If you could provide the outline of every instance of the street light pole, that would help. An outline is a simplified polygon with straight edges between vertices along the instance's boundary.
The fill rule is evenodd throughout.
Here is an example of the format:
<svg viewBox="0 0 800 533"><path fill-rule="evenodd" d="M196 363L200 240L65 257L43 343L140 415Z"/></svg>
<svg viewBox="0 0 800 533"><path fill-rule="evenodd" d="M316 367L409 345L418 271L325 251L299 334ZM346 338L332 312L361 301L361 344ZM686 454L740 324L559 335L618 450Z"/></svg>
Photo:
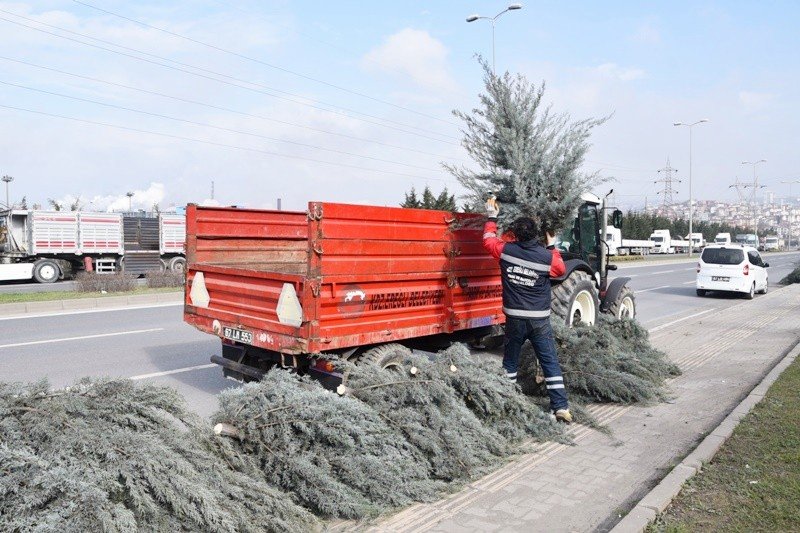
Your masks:
<svg viewBox="0 0 800 533"><path fill-rule="evenodd" d="M126 195L129 199L129 212L132 212L132 198L134 195L134 193L132 192L127 192Z"/></svg>
<svg viewBox="0 0 800 533"><path fill-rule="evenodd" d="M6 192L6 207L11 210L11 206L9 196L9 183L15 179L11 176L5 175L0 179L4 182L5 182Z"/></svg>
<svg viewBox="0 0 800 533"><path fill-rule="evenodd" d="M674 122L673 126L685 126L689 128L689 236L688 257L692 258L693 245L692 241L693 227L693 193L692 170L692 131L694 126L703 123L709 122L709 119L702 119L693 123Z"/></svg>
<svg viewBox="0 0 800 533"><path fill-rule="evenodd" d="M500 16L509 11L522 9L522 4L515 3L510 5L504 10L493 17L480 16L476 14L470 15L465 21L469 23L478 20L490 20L492 27L492 62L493 74L496 74L495 63L495 25L496 21Z"/></svg>
<svg viewBox="0 0 800 533"><path fill-rule="evenodd" d="M756 211L756 203L755 203L757 191L759 187L756 175L756 167L758 164L768 162L764 158L753 162L747 161L742 161L741 165L752 165L753 171L753 181L750 186L753 190L751 200L750 200L753 217L754 227L754 231L756 235L756 244L758 244L758 223Z"/></svg>
<svg viewBox="0 0 800 533"><path fill-rule="evenodd" d="M791 245L793 233L792 224L792 215L793 211L792 198L792 194L791 192L793 184L800 184L800 179L796 180L786 181L781 181L782 184L789 184L789 214L788 218L789 232L789 240L787 244L787 250L791 249Z"/></svg>

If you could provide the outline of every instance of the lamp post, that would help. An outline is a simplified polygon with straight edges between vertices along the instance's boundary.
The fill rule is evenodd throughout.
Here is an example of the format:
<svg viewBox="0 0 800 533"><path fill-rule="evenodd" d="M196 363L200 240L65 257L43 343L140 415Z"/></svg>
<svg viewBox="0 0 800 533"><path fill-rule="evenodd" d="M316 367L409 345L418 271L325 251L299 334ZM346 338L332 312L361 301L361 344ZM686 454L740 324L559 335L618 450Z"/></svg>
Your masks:
<svg viewBox="0 0 800 533"><path fill-rule="evenodd" d="M702 119L693 123L674 122L673 126L685 126L689 128L689 236L688 257L692 257L693 246L692 242L693 224L693 199L692 176L692 133L693 127L699 124L709 122L709 119Z"/></svg>
<svg viewBox="0 0 800 533"><path fill-rule="evenodd" d="M6 175L4 175L1 179L4 183L5 181L6 195L6 207L11 210L11 206L9 198L9 184L14 178L10 176Z"/></svg>
<svg viewBox="0 0 800 533"><path fill-rule="evenodd" d="M792 228L792 216L793 210L791 189L793 184L800 184L800 179L797 180L781 181L782 184L789 184L789 214L788 218L789 232L789 239L787 245L787 249L791 249L791 245L793 233Z"/></svg>
<svg viewBox="0 0 800 533"><path fill-rule="evenodd" d="M750 203L753 214L754 230L758 242L758 225L755 201L758 188L764 188L758 185L756 174L756 167L758 164L768 162L764 158L756 161L742 161L741 165L751 165L753 169L753 180L752 184L744 186L747 188L751 188L753 189Z"/></svg>
<svg viewBox="0 0 800 533"><path fill-rule="evenodd" d="M126 195L129 199L129 212L132 212L132 198L134 195L134 193L132 192L127 192Z"/></svg>
<svg viewBox="0 0 800 533"><path fill-rule="evenodd" d="M522 4L514 3L516 4L511 4L504 10L493 17L482 16L475 14L471 15L466 18L466 22L470 23L481 19L490 21L492 26L492 60L493 74L496 74L495 65L495 22L500 16L509 11L522 9Z"/></svg>

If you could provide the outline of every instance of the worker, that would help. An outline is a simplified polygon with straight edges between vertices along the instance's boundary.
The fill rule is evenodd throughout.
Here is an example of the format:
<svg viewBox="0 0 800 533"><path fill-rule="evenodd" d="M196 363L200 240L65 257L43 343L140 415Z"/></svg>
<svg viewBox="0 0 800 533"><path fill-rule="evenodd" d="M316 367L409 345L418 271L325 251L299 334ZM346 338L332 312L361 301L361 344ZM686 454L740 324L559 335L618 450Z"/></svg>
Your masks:
<svg viewBox="0 0 800 533"><path fill-rule="evenodd" d="M553 246L554 236L551 232L541 232L536 222L531 217L520 217L511 224L510 229L516 240L512 242L505 242L497 236L497 219L500 207L493 196L488 201L486 207L487 221L484 228L483 246L494 258L499 260L501 268L503 311L506 316L503 367L509 380L516 384L520 352L526 340L531 342L544 375L552 413L556 420L569 424L572 420L550 320L551 294L550 278L562 276L565 272L565 265L558 250ZM542 245L537 238L544 233L546 237L546 246Z"/></svg>

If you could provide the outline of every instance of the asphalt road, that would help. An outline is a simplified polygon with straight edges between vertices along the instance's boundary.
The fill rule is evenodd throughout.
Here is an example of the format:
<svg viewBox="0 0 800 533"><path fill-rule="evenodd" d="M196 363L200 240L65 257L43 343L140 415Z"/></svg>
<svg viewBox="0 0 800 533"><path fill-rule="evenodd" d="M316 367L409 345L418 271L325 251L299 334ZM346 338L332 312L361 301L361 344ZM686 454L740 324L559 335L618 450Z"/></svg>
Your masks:
<svg viewBox="0 0 800 533"><path fill-rule="evenodd" d="M134 378L172 386L182 393L193 410L204 415L210 414L216 407L215 395L225 388L239 385L223 378L220 369L209 363L209 356L219 353L219 339L195 330L182 322L182 306L169 304L150 308L62 312L57 315L30 315L22 318L0 319L0 379L7 381L29 381L48 378L54 387L66 386L83 376L110 376ZM695 296L695 261L673 261L663 264L640 264L620 267L615 276L630 276L636 295L640 321L652 331L742 302L741 298L721 295L702 298ZM770 255L770 284L776 289L775 284L793 268L793 264L800 259L800 253Z"/></svg>

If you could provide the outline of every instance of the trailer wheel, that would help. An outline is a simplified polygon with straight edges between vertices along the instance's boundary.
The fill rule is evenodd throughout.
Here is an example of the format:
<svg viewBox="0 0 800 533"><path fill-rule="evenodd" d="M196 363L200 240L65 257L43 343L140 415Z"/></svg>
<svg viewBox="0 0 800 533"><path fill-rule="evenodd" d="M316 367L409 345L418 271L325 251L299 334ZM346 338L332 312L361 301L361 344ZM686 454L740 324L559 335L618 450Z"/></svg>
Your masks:
<svg viewBox="0 0 800 533"><path fill-rule="evenodd" d="M619 292L616 299L608 308L608 312L610 313L618 319L634 319L636 315L635 297L633 292L629 287L625 286Z"/></svg>
<svg viewBox="0 0 800 533"><path fill-rule="evenodd" d="M52 283L58 280L61 274L61 270L56 261L48 259L40 259L34 263L33 276L36 281L40 283Z"/></svg>
<svg viewBox="0 0 800 533"><path fill-rule="evenodd" d="M358 359L358 363L373 363L384 369L394 367L399 368L406 359L411 356L411 350L403 345L396 343L388 343L371 348L362 354Z"/></svg>
<svg viewBox="0 0 800 533"><path fill-rule="evenodd" d="M182 273L185 272L186 266L186 258L179 256L177 256L170 259L168 263L168 267L169 271Z"/></svg>
<svg viewBox="0 0 800 533"><path fill-rule="evenodd" d="M595 286L589 274L583 271L575 270L561 283L552 288L552 295L551 306L553 314L562 320L569 328L578 323L588 325L594 325L599 311L599 300Z"/></svg>

